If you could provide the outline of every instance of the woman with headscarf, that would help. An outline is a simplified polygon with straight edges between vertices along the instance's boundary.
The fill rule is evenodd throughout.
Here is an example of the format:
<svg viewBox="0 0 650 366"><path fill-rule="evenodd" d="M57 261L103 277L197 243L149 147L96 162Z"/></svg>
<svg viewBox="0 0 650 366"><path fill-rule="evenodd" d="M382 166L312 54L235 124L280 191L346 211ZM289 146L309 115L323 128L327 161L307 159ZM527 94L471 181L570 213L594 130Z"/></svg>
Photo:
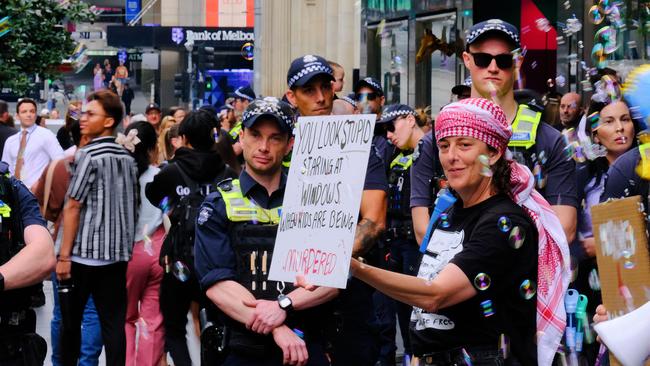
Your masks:
<svg viewBox="0 0 650 366"><path fill-rule="evenodd" d="M351 270L353 275L391 297L414 306L411 318L410 335L414 354L420 357L420 365L449 365L456 364L493 365L497 364L550 365L560 342L565 326L563 299L569 280L567 243L561 224L549 205L534 188L534 180L530 170L514 161L507 148L512 131L503 111L499 106L485 99L471 98L447 105L436 118L435 129L440 161L456 202L440 216L421 248L423 255L417 277L386 271L364 264L362 259L352 259Z"/></svg>

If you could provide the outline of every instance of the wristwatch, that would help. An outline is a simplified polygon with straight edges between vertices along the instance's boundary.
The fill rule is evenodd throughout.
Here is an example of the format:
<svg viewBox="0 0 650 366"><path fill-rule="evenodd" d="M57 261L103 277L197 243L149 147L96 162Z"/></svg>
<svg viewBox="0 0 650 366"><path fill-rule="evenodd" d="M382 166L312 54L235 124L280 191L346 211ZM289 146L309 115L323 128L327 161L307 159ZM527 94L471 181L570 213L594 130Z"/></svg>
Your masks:
<svg viewBox="0 0 650 366"><path fill-rule="evenodd" d="M279 307L287 312L287 313L293 311L293 307L291 298L283 294L279 294L278 299Z"/></svg>
<svg viewBox="0 0 650 366"><path fill-rule="evenodd" d="M0 293L4 291L5 287L5 281L4 277L0 272Z"/></svg>

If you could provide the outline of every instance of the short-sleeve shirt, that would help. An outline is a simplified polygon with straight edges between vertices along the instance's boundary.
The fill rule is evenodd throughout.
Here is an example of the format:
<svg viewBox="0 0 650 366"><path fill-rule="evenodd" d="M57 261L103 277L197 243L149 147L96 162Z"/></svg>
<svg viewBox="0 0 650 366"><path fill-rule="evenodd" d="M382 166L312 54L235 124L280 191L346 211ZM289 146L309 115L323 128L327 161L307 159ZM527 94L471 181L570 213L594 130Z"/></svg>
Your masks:
<svg viewBox="0 0 650 366"><path fill-rule="evenodd" d="M454 205L446 220L441 220L432 235L419 267L418 277L425 281L433 280L448 263L453 263L460 268L478 293L471 298L433 313L415 307L411 316L410 332L414 354L418 355L470 346L484 346L497 348L501 333L509 337L513 353L524 364L536 364L530 358L536 355L534 341L536 325L536 298L535 293L537 274L537 230L524 211L505 195L499 194L469 208L463 208L460 200ZM523 240L515 243L511 235Z"/></svg>
<svg viewBox="0 0 650 366"><path fill-rule="evenodd" d="M17 196L23 226L27 227L31 225L39 225L46 227L47 223L41 214L39 205L36 198L23 183L23 182L13 177L10 177L10 182ZM8 164L4 162L0 162L0 174L7 174L9 171Z"/></svg>
<svg viewBox="0 0 650 366"><path fill-rule="evenodd" d="M538 128L536 142L534 146L536 156L544 156L542 163L542 171L547 183L542 189L537 189L551 205L566 205L578 208L576 183L575 162L566 155L565 150L566 144L561 134L551 126L542 122ZM431 180L436 174L435 168L438 161L438 151L432 133L428 132L421 140L417 149L417 156L414 160L411 170L411 207L431 207L434 199L431 187ZM514 152L522 149L510 148ZM533 172L534 166L527 166ZM442 169L438 168L441 174Z"/></svg>
<svg viewBox="0 0 650 366"><path fill-rule="evenodd" d="M370 151L366 174L363 190L382 190L386 192L388 191L388 179L387 175L390 162L389 158L392 150L385 137L376 135L373 138Z"/></svg>
<svg viewBox="0 0 650 366"><path fill-rule="evenodd" d="M197 221L195 233L195 267L197 276L202 289L206 290L219 281L235 279L237 274L236 267L236 257L231 245L229 235L229 222L226 212L225 204L219 192L215 192L206 197L199 211L204 219ZM240 185L243 195L253 200L261 207L267 209L282 206L287 178L286 174L282 175L279 189L269 195L266 189L252 178L244 169L240 175Z"/></svg>
<svg viewBox="0 0 650 366"><path fill-rule="evenodd" d="M114 137L100 137L94 139L87 145L77 151L68 193L69 197L81 203L79 226L72 251L73 256L89 259L107 261L128 261L131 256L137 218L137 205L139 198L137 166L134 159L124 147L116 143Z"/></svg>

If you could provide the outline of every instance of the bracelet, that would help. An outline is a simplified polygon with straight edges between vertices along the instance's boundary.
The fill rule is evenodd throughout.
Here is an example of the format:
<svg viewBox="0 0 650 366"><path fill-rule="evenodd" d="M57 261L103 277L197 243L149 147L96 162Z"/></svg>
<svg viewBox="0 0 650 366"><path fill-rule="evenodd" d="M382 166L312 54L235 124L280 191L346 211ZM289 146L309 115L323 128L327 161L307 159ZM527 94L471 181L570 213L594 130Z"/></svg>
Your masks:
<svg viewBox="0 0 650 366"><path fill-rule="evenodd" d="M60 262L71 262L71 259L69 258L58 258L57 261Z"/></svg>

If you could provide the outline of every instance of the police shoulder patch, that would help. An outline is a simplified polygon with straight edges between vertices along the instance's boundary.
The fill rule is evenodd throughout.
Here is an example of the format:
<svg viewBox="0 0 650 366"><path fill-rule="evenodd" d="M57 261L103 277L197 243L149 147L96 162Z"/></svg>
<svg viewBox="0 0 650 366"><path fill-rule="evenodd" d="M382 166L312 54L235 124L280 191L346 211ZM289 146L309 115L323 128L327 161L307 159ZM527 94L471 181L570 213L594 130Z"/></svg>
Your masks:
<svg viewBox="0 0 650 366"><path fill-rule="evenodd" d="M197 222L199 225L203 225L210 217L212 215L213 209L209 207L202 207L197 218Z"/></svg>

